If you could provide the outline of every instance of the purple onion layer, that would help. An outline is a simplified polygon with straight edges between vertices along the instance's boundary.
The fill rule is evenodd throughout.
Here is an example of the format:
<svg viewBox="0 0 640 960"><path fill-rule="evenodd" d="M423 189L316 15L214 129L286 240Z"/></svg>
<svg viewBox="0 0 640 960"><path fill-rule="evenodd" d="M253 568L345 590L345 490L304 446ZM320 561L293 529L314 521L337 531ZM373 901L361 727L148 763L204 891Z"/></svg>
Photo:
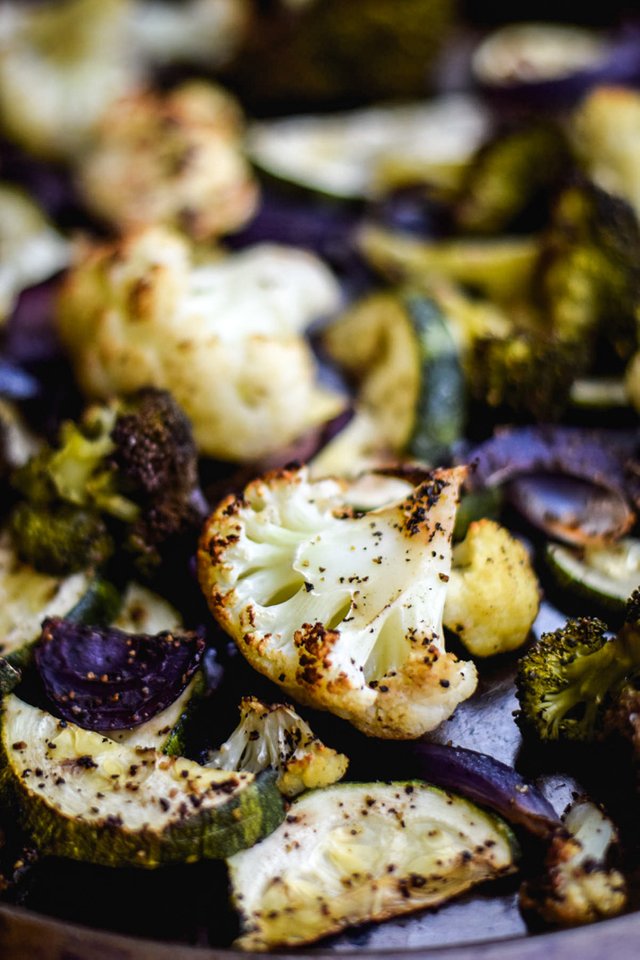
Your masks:
<svg viewBox="0 0 640 960"><path fill-rule="evenodd" d="M108 730L127 729L147 721L174 702L187 685L202 660L204 640L194 632L173 633L166 631L154 636L126 633L114 628L101 628L76 624L57 617L44 620L41 639L35 653L36 663L47 694L63 718L89 730Z"/></svg>

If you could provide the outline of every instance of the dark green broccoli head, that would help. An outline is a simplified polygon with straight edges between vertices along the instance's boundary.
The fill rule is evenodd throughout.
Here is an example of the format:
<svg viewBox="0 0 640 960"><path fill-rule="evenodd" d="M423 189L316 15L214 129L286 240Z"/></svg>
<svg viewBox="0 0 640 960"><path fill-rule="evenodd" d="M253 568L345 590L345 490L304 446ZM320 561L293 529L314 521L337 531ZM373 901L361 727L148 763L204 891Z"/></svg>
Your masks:
<svg viewBox="0 0 640 960"><path fill-rule="evenodd" d="M197 454L189 420L167 391L148 388L141 391L127 400L115 423L111 436L114 447L109 459L121 489L138 505L139 513L125 532L124 545L135 557L137 565L145 573L151 572L161 562L161 550L170 540L196 527L201 519L196 503L198 487Z"/></svg>
<svg viewBox="0 0 640 960"><path fill-rule="evenodd" d="M20 502L11 514L9 525L15 549L21 559L43 572L63 576L82 570L102 566L113 552L114 544L105 524L98 513L66 504L54 505Z"/></svg>
<svg viewBox="0 0 640 960"><path fill-rule="evenodd" d="M592 184L580 181L570 185L559 194L553 210L551 226L543 242L538 274L543 308L556 335L570 339L588 338L594 340L598 337L612 345L618 355L626 359L637 349L640 312L640 227L632 209L624 200L610 195Z"/></svg>
<svg viewBox="0 0 640 960"><path fill-rule="evenodd" d="M531 212L532 208L543 214L547 207L543 200L548 199L563 175L569 154L565 138L558 128L550 123L531 123L502 131L479 149L469 169L456 210L456 223L461 230L476 234L495 234L510 226L523 214Z"/></svg>
<svg viewBox="0 0 640 960"><path fill-rule="evenodd" d="M627 678L640 671L640 629L624 627L615 638L606 638L606 625L599 619L584 617L568 620L563 628L542 636L520 661L516 679L517 693L521 709L519 716L521 723L544 740L591 740L601 724L606 703L615 695Z"/></svg>
<svg viewBox="0 0 640 960"><path fill-rule="evenodd" d="M127 401L118 415L111 433L114 449L110 457L121 489L130 488L132 495L153 494L173 488L190 491L197 485L197 453L189 420L167 391L149 388L141 391Z"/></svg>
<svg viewBox="0 0 640 960"><path fill-rule="evenodd" d="M517 414L529 415L542 422L557 419L567 406L572 383L588 366L588 352L581 343L560 340L547 334L515 330L507 337L487 336L478 338L474 343L472 356L468 365L470 390L476 398L492 407L505 407Z"/></svg>
<svg viewBox="0 0 640 960"><path fill-rule="evenodd" d="M168 392L152 389L145 389L117 403L91 407L79 423L67 422L62 429L57 448L45 448L14 475L13 485L27 499L22 512L38 507L39 515L64 516L65 523L74 515L102 516L116 542L133 555L136 564L144 574L158 566L169 540L194 529L201 519L198 504L197 454L189 421ZM32 547L29 552L32 560L40 569L51 570L52 560L47 558L45 545L38 552ZM54 555L57 549L52 527L50 554ZM83 567L93 564L93 555L89 550Z"/></svg>
<svg viewBox="0 0 640 960"><path fill-rule="evenodd" d="M131 521L137 513L136 506L120 494L118 479L109 457L115 446L110 436L118 415L114 406L96 406L89 407L80 423L68 421L62 425L57 447L46 446L13 474L12 484L29 502L42 504L60 502L94 508L123 520Z"/></svg>

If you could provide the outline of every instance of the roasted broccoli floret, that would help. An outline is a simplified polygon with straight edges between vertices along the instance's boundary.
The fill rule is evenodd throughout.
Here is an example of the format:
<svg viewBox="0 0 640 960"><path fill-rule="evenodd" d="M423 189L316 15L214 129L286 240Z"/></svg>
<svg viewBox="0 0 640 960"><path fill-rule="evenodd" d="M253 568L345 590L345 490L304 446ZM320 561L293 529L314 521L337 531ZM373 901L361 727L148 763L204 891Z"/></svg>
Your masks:
<svg viewBox="0 0 640 960"><path fill-rule="evenodd" d="M523 910L537 913L547 924L565 926L582 924L617 915L624 909L627 899L625 879L621 873L607 864L608 855L617 838L614 826L596 805L587 801L578 801L563 816L564 825L551 839L545 862L545 869L541 877L524 883L520 891L520 903Z"/></svg>
<svg viewBox="0 0 640 960"><path fill-rule="evenodd" d="M572 341L582 340L593 343L598 336L612 345L618 355L627 359L638 347L638 318L640 314L640 226L632 209L624 200L612 196L592 184L577 181L561 192L554 206L550 228L543 243L539 271L539 286L543 311L555 336Z"/></svg>
<svg viewBox="0 0 640 960"><path fill-rule="evenodd" d="M493 139L480 148L469 168L456 211L457 224L464 231L479 234L492 234L502 231L535 205L558 184L566 166L568 150L564 137L557 127L539 121L500 132Z"/></svg>
<svg viewBox="0 0 640 960"><path fill-rule="evenodd" d="M115 473L108 459L115 448L110 435L118 416L115 406L95 406L86 411L81 422L66 421L62 426L57 447L45 446L13 475L13 486L32 503L43 504L59 501L83 507L91 506L123 520L132 521L137 513L136 505L119 494Z"/></svg>
<svg viewBox="0 0 640 960"><path fill-rule="evenodd" d="M125 544L136 555L138 564L145 568L156 566L160 560L160 549L167 540L197 525L201 519L196 450L189 420L168 392L149 388L139 392L132 401L125 403L115 421L111 436L114 448L109 458L109 464L115 475L119 489L138 505L137 514L128 529Z"/></svg>
<svg viewBox="0 0 640 960"><path fill-rule="evenodd" d="M240 90L244 102L272 113L291 107L292 95L298 106L341 106L363 100L397 99L423 95L427 76L452 20L454 4L449 0L404 0L400 9L394 0L360 0L346 8L342 0L293 0L272 0L253 4L254 13L253 24L232 66L233 87Z"/></svg>
<svg viewBox="0 0 640 960"><path fill-rule="evenodd" d="M99 514L92 511L63 504L56 506L33 504L22 502L17 505L10 517L10 528L13 540L20 558L42 572L57 575L65 575L104 564L114 550L113 540Z"/></svg>
<svg viewBox="0 0 640 960"><path fill-rule="evenodd" d="M111 553L109 533L134 556L136 566L146 574L160 564L162 549L170 539L197 525L200 519L197 456L188 419L167 392L149 388L109 406L92 406L80 423L67 422L62 428L59 448L46 447L14 474L14 485L27 500L17 507L11 524L18 551L40 569L58 571L65 560L76 565L85 553L85 565L105 559ZM96 541L91 550L86 547L91 530Z"/></svg>
<svg viewBox="0 0 640 960"><path fill-rule="evenodd" d="M344 777L348 764L348 758L322 743L307 724L288 703L266 704L254 697L245 697L240 702L240 723L230 736L217 750L210 753L207 765L226 770L246 771L256 774L268 768L274 768L278 774L277 786L283 794L292 798L305 790L328 786Z"/></svg>
<svg viewBox="0 0 640 960"><path fill-rule="evenodd" d="M607 625L595 618L586 617L569 619L564 627L542 636L520 661L516 681L517 691L521 709L519 719L523 726L534 731L542 740L591 740L601 730L606 706L617 695L624 684L640 670L640 587L628 601L626 620L619 632L611 639L606 636Z"/></svg>
<svg viewBox="0 0 640 960"><path fill-rule="evenodd" d="M542 422L556 419L562 414L569 402L571 387L575 379L588 369L588 351L581 341L564 340L543 332L513 329L507 336L483 336L474 341L472 353L467 366L469 389L473 396L492 407L505 407L517 414L527 414Z"/></svg>

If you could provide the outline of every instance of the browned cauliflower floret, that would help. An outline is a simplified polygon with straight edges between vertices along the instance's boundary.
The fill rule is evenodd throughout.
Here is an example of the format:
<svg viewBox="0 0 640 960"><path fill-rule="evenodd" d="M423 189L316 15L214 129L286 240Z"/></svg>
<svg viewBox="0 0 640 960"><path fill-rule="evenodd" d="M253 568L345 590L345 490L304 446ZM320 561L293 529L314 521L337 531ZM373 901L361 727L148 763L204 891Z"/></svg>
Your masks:
<svg viewBox="0 0 640 960"><path fill-rule="evenodd" d="M326 267L313 255L290 248L265 245L217 260L195 262L188 242L166 229L148 229L112 245L82 250L62 290L59 308L59 329L82 388L90 397L105 398L150 386L169 390L190 419L200 451L227 460L253 460L285 446L309 428L338 413L344 400L317 385L315 362L301 332L316 317L335 308L339 299L338 285Z"/></svg>
<svg viewBox="0 0 640 960"><path fill-rule="evenodd" d="M451 541L459 489L466 468L433 471L405 497L363 514L350 506L350 482L336 479L310 480L307 468L281 470L254 481L238 496L230 496L219 505L206 524L199 550L199 580L212 611L251 664L302 703L331 711L370 735L399 739L419 737L450 716L459 702L471 696L477 683L474 664L460 661L444 649L442 616L451 562Z"/></svg>
<svg viewBox="0 0 640 960"><path fill-rule="evenodd" d="M613 824L595 804L582 799L570 807L563 817L563 827L553 836L547 853L544 873L534 880L525 882L520 889L520 901L523 909L537 913L547 924L561 926L574 926L617 915L623 911L627 902L626 880L618 870L610 867L607 862L611 848L617 843L617 832Z"/></svg>
<svg viewBox="0 0 640 960"><path fill-rule="evenodd" d="M12 1L2 4L0 15L0 126L5 134L33 153L49 158L75 159L77 152L85 147L97 122L110 102L128 92L137 84L139 71L129 43L129 19L132 0L52 0L36 5Z"/></svg>
<svg viewBox="0 0 640 960"><path fill-rule="evenodd" d="M247 771L256 774L268 768L274 768L278 772L277 788L286 796L293 797L307 790L329 786L342 778L347 770L348 758L322 743L307 724L289 704L267 704L254 697L245 697L240 702L240 723L227 740L216 750L210 753L207 765L226 770Z"/></svg>
<svg viewBox="0 0 640 960"><path fill-rule="evenodd" d="M258 195L257 186L242 152L242 126L240 110L235 100L222 88L203 82L185 83L166 95L143 91L114 102L104 116L89 153L79 167L78 180L87 206L122 231L154 224L173 226L199 240L218 236L242 226L254 212Z"/></svg>
<svg viewBox="0 0 640 960"><path fill-rule="evenodd" d="M526 549L523 544L497 523L487 518L471 523L464 540L454 547L452 567L445 604L444 621L446 627L457 634L470 652L476 656L488 656L516 649L525 642L538 611L540 599L540 589Z"/></svg>

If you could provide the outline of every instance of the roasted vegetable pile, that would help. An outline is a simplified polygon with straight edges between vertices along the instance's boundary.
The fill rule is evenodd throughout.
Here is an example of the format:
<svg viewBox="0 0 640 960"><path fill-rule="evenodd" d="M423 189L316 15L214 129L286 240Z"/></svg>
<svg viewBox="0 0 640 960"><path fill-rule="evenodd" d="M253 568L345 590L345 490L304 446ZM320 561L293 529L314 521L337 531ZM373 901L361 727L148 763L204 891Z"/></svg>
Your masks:
<svg viewBox="0 0 640 960"><path fill-rule="evenodd" d="M640 745L640 96L620 54L622 86L596 82L611 50L594 34L574 33L577 79L549 46L548 70L560 70L558 99L539 103L541 77L515 82L535 26L488 39L467 66L486 95L428 95L427 71L454 16L448 2L361 0L347 17L337 0L190 0L182 5L146 0L47 0L35 6L10 0L0 32L0 849L0 899L72 920L167 940L259 951L297 947L333 936L340 947L386 945L384 922L404 915L394 947L452 941L450 926L467 923L473 940L500 921L501 936L596 921L634 908L640 837L634 811ZM442 77L468 54L451 32ZM492 73L492 49L513 65L510 79Z"/></svg>

